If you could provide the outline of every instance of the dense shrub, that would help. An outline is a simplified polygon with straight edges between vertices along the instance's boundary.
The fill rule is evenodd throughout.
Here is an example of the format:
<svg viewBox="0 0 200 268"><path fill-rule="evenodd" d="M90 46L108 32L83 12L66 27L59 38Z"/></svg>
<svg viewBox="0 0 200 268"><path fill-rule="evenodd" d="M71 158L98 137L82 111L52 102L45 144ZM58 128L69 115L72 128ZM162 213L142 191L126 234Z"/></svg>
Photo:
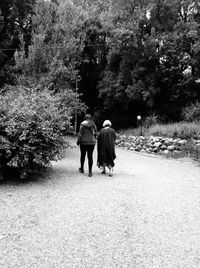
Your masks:
<svg viewBox="0 0 200 268"><path fill-rule="evenodd" d="M73 103L73 93L69 91L66 95L60 94L53 95L48 90L38 91L33 88L18 87L16 88L10 88L5 91L5 93L1 92L0 99L0 158L1 168L13 167L20 171L23 174L27 175L28 172L34 168L48 166L51 160L59 159L61 151L66 144L62 134L65 129L70 126L70 121L73 110L73 105L70 105L70 97Z"/></svg>
<svg viewBox="0 0 200 268"><path fill-rule="evenodd" d="M159 116L158 116L155 114L151 114L145 118L143 123L143 127L144 126L148 128L154 125L159 123L160 121Z"/></svg>
<svg viewBox="0 0 200 268"><path fill-rule="evenodd" d="M196 102L184 108L182 113L183 115L184 120L188 122L200 122L200 102Z"/></svg>

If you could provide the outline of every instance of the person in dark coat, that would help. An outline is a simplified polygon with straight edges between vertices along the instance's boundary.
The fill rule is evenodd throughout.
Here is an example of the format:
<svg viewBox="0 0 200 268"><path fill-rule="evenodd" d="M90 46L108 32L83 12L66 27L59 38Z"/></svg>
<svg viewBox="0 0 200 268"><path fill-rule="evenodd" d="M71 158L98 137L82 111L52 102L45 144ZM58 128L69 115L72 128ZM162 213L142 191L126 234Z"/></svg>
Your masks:
<svg viewBox="0 0 200 268"><path fill-rule="evenodd" d="M96 142L96 138L97 130L96 126L90 114L86 114L83 122L81 123L78 135L77 143L78 147L80 144L80 154L81 152L80 161L80 166L79 171L80 173L84 173L84 165L86 153L87 153L88 163L88 168L89 172L88 176L91 177L92 175L93 157L93 153Z"/></svg>
<svg viewBox="0 0 200 268"><path fill-rule="evenodd" d="M103 127L100 132L98 138L97 148L98 154L97 161L97 165L99 168L103 168L102 174L106 174L106 167L108 167L109 171L109 176L112 176L112 170L115 164L114 163L115 157L116 159L115 148L116 133L115 131L112 127L111 129L112 124L111 123L109 120L105 120L103 124Z"/></svg>

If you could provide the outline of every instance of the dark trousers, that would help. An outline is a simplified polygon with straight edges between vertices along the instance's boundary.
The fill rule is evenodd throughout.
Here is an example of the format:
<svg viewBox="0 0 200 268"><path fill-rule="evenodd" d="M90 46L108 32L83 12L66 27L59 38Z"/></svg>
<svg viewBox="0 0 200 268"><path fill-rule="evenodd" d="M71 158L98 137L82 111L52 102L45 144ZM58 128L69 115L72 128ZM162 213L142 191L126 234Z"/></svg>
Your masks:
<svg viewBox="0 0 200 268"><path fill-rule="evenodd" d="M89 172L92 172L93 158L93 153L95 145L80 145L81 156L80 159L81 167L82 171L84 169L84 165L86 153L87 153L88 163Z"/></svg>

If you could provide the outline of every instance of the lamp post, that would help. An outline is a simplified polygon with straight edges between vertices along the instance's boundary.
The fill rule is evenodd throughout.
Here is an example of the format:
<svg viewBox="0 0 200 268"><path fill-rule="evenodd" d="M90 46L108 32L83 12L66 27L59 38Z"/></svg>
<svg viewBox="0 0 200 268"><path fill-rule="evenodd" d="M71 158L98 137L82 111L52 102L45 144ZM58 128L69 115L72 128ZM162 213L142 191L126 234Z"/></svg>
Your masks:
<svg viewBox="0 0 200 268"><path fill-rule="evenodd" d="M140 134L142 137L143 132L142 134L142 119L141 121L142 117L139 115L138 114L137 119L140 125Z"/></svg>

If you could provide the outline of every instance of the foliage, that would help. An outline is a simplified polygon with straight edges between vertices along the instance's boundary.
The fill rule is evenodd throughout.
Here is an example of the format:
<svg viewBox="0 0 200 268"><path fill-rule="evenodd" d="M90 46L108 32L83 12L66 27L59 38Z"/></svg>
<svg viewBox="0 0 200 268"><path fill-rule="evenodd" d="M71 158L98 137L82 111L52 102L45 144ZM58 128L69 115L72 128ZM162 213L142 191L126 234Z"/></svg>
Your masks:
<svg viewBox="0 0 200 268"><path fill-rule="evenodd" d="M143 117L150 113L155 113L169 121L177 121L181 119L181 114L182 108L188 103L200 98L200 86L195 82L200 73L199 64L199 25L200 21L198 17L200 6L198 1L162 1L158 1L152 0L147 3L138 1L131 1L122 6L117 2L112 6L110 15L107 12L106 22L102 25L110 30L107 37L109 48L107 56L108 63L105 69L103 78L99 83L99 95L105 114L109 114L116 121L120 115L124 117L124 122L127 118L127 115L132 114L132 124L136 123L134 119L138 113L142 113ZM191 73L187 72L191 69Z"/></svg>
<svg viewBox="0 0 200 268"><path fill-rule="evenodd" d="M200 100L200 86L198 82L200 75L200 5L198 0L171 0L123 0L123 6L119 0L112 1L100 0L74 0L46 1L42 0L32 1L10 1L11 9L8 8L8 0L3 0L0 6L0 31L8 36L9 40L2 34L3 46L0 41L0 47L5 46L7 41L18 40L18 46L15 55L15 64L12 70L6 67L0 74L2 83L16 84L28 87L46 88L55 94L67 94L68 90L80 93L80 95L74 95L74 99L79 98L87 105L90 112L94 113L96 119L99 124L106 118L110 119L115 127L119 128L137 125L136 115L141 114L142 118L147 118L147 125L155 123L157 118L149 117L150 114L155 114L160 118L164 118L166 122L176 122L182 120L182 110L190 104ZM6 59L5 53L0 50L0 61ZM79 106L73 105L72 110L77 111Z"/></svg>
<svg viewBox="0 0 200 268"><path fill-rule="evenodd" d="M6 89L0 98L0 140L1 144L0 149L0 162L5 166L15 167L21 171L26 171L27 172L34 167L46 166L50 164L50 161L58 159L65 143L63 136L63 131L70 127L70 121L73 111L73 107L70 102L73 101L73 92L68 91L68 94L57 94L55 95L46 90L39 91L38 89L19 86L16 88L10 87Z"/></svg>
<svg viewBox="0 0 200 268"><path fill-rule="evenodd" d="M188 122L198 122L196 123L200 122L200 101L199 103L198 101L194 103L189 105L184 108L183 109L183 119Z"/></svg>
<svg viewBox="0 0 200 268"><path fill-rule="evenodd" d="M50 2L39 1L35 7L35 14L32 18L32 23L34 30L32 33L32 42L29 46L28 56L26 53L25 44L21 37L21 50L15 53L16 67L21 76L28 77L31 83L43 83L44 85L54 89L66 87L74 80L76 75L75 66L72 66L71 62L76 60L77 55L76 46L76 41L73 35L72 30L69 24L72 24L71 17L67 16L67 5L62 12L62 7Z"/></svg>
<svg viewBox="0 0 200 268"><path fill-rule="evenodd" d="M183 122L178 122L180 123L160 124L155 124L148 128L144 127L142 131L144 136L156 136L173 138L190 139L199 139L200 137L200 128L199 124L195 123ZM123 135L132 136L130 135L139 136L141 132L141 128L139 127L137 128L131 128L118 130L118 133Z"/></svg>
<svg viewBox="0 0 200 268"><path fill-rule="evenodd" d="M14 53L20 47L19 36L21 33L25 42L26 52L31 40L31 33L32 29L31 16L33 15L33 11L35 0L1 0L0 5L0 67L3 68L5 64L8 64L13 57Z"/></svg>
<svg viewBox="0 0 200 268"><path fill-rule="evenodd" d="M159 123L160 121L159 115L158 117L156 114L152 114L148 116L147 116L144 121L143 123L143 127L144 126L148 128Z"/></svg>
<svg viewBox="0 0 200 268"><path fill-rule="evenodd" d="M135 128L121 129L120 128L117 132L118 134L128 136L140 136L141 134L141 128L139 127ZM147 129L145 128L143 128L142 131L143 136L146 136Z"/></svg>
<svg viewBox="0 0 200 268"><path fill-rule="evenodd" d="M159 136L175 138L187 139L198 138L200 137L200 128L199 124L194 123L180 122L180 123L162 124L158 124L153 126L148 129L148 131L147 135Z"/></svg>
<svg viewBox="0 0 200 268"><path fill-rule="evenodd" d="M79 60L81 49L79 34L74 32L74 27L78 28L80 16L79 11L70 1L61 1L59 4L54 1L48 1L38 0L35 5L30 7L32 11L30 20L25 20L31 11L27 9L22 25L28 23L31 34L31 41L28 45L23 32L19 30L18 34L20 49L15 50L14 60L11 67L6 66L1 72L3 78L5 73L6 68L11 70L11 74L3 84L15 84L15 87L8 86L4 86L0 94L0 102L1 106L0 119L0 156L1 168L5 171L8 167L14 168L20 172L21 176L28 173L31 169L49 165L50 161L58 159L65 145L63 137L71 126L71 123L75 115L83 113L87 107L80 101L80 97L77 91L77 85L79 78L76 64ZM25 2L21 1L22 9L28 7L29 1ZM22 19L20 13L16 13L17 15L16 20Z"/></svg>
<svg viewBox="0 0 200 268"><path fill-rule="evenodd" d="M103 29L100 19L97 17L93 17L87 20L86 20L82 27L83 39L84 47L83 45L83 50L81 54L81 61L79 65L81 80L79 86L81 92L83 92L83 101L90 107L90 111L93 112L98 104L98 82L101 78L102 74L106 64L106 49L107 51L106 44L106 29Z"/></svg>
<svg viewBox="0 0 200 268"><path fill-rule="evenodd" d="M200 146L195 144L195 143L191 141L189 142L185 145L184 144L183 151L185 154L186 155L194 159L199 161L200 159Z"/></svg>

